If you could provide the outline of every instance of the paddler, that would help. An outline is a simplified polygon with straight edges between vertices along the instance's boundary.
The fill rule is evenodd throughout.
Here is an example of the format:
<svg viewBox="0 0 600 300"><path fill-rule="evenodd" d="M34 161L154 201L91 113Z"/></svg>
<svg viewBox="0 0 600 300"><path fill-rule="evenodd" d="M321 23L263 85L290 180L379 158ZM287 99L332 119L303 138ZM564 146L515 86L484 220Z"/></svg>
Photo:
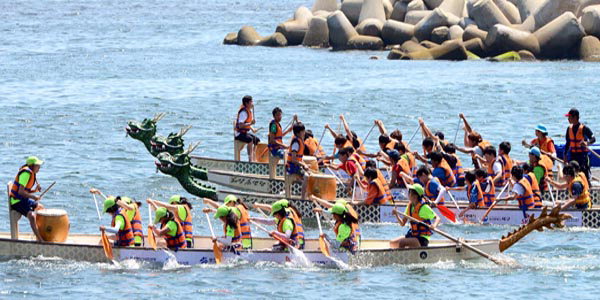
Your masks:
<svg viewBox="0 0 600 300"><path fill-rule="evenodd" d="M155 214L154 224L161 223L161 228L159 229L152 225L150 227L156 235L160 237L164 237L168 248L174 251L187 248L187 244L182 225L177 221L175 214L168 210L164 207L160 207L156 209Z"/></svg>
<svg viewBox="0 0 600 300"><path fill-rule="evenodd" d="M306 130L304 142L305 144L305 155L313 156L317 158L318 159L320 159L326 156L326 154L323 148L319 143L319 142L314 136L312 131L310 130Z"/></svg>
<svg viewBox="0 0 600 300"><path fill-rule="evenodd" d="M523 145L529 148L536 146L542 152L548 155L555 157L556 155L556 151L554 141L548 136L548 132L545 126L541 124L538 124L535 129L535 134L536 138L535 138L528 144L524 139L522 142Z"/></svg>
<svg viewBox="0 0 600 300"><path fill-rule="evenodd" d="M380 132L380 137L383 135L388 135L391 140L390 141L386 147L387 148L392 149L396 149L395 145L402 144L406 147L407 151L410 151L410 148L407 142L403 140L403 136L402 132L398 129L396 129L390 133L387 131L382 121L380 120L375 120L375 124L378 128Z"/></svg>
<svg viewBox="0 0 600 300"><path fill-rule="evenodd" d="M549 178L548 182L557 188L562 189L566 188L567 190L569 199L566 201L562 207L562 209L566 209L574 204L577 209L588 209L592 207L591 199L589 189L589 185L586 183L584 175L580 175L576 173L575 169L569 164L563 168L563 174L566 181L565 183L560 183L550 179Z"/></svg>
<svg viewBox="0 0 600 300"><path fill-rule="evenodd" d="M350 180L346 184L346 188L350 191L353 187L355 182L359 182L363 176L363 171L359 163L352 155L354 151L352 147L344 147L339 152L339 160L342 162L338 165L331 165L330 168L337 170L342 169L350 176Z"/></svg>
<svg viewBox="0 0 600 300"><path fill-rule="evenodd" d="M503 198L498 198L497 201L502 201L517 200L519 208L522 210L524 219L528 217L527 212L530 209L534 208L535 204L534 199L532 188L528 180L524 176L524 172L521 166L514 166L511 171L512 179L515 183L512 190L511 195Z"/></svg>
<svg viewBox="0 0 600 300"><path fill-rule="evenodd" d="M247 144L247 147L249 162L253 162L256 161L255 156L255 147L260 141L260 139L249 131L256 132L258 131L252 127L256 122L254 118L254 108L253 99L250 95L245 95L242 100L242 104L237 114L235 132L235 139L239 141Z"/></svg>
<svg viewBox="0 0 600 300"><path fill-rule="evenodd" d="M537 182L539 187L540 187L541 191L547 191L548 189L547 182L547 178L549 178L551 174L552 170L552 166L550 164L549 166L542 163L542 154L540 150L537 146L533 146L535 147L530 148L528 156L529 156L529 164Z"/></svg>
<svg viewBox="0 0 600 300"><path fill-rule="evenodd" d="M277 225L277 231L270 231L271 236L277 236L287 241L291 245L299 249L304 249L304 234L302 224L299 222L301 217L298 212L294 207L290 207L288 200L283 199L273 203L270 208L271 212L270 215L274 217L274 219L270 218L257 218L253 217L249 219L266 225ZM282 251L287 248L283 243L278 243L273 246L273 251Z"/></svg>
<svg viewBox="0 0 600 300"><path fill-rule="evenodd" d="M285 150L287 147L283 142L283 137L293 130L291 125L289 128L283 129L280 123L282 119L282 111L280 107L275 107L272 112L273 118L270 122L269 126L268 141L268 148L272 157L279 159L285 159ZM298 121L297 114L293 116L292 124Z"/></svg>
<svg viewBox="0 0 600 300"><path fill-rule="evenodd" d="M234 195L230 194L225 197L223 205L232 208L238 219L240 224L241 232L242 246L244 249L248 249L252 248L252 237L250 223L249 221L250 217L247 205L240 199ZM207 198L204 198L204 203L209 205L216 209L220 206L217 202Z"/></svg>
<svg viewBox="0 0 600 300"><path fill-rule="evenodd" d="M440 219L428 204L423 200L424 190L420 184L413 184L408 187L410 204L406 207L405 214L410 216L418 220L435 228L439 225ZM410 220L410 229L404 237L400 237L390 240L390 248L410 248L427 247L429 243L432 234L432 230L426 226ZM401 226L404 226L408 220L397 212L395 207L392 212L396 217Z"/></svg>
<svg viewBox="0 0 600 300"><path fill-rule="evenodd" d="M475 174L482 190L484 199L484 203L485 207L490 207L496 200L495 188L492 177L488 176L488 175L485 169L480 168L475 170Z"/></svg>
<svg viewBox="0 0 600 300"><path fill-rule="evenodd" d="M323 236L327 239L334 249L346 250L352 254L355 254L359 247L359 236L357 232L358 228L358 220L352 216L344 205L340 203L336 203L326 211L332 215L335 221L333 230L335 234L335 241L333 241L326 236L323 232ZM324 211L320 208L314 208L313 211L317 213L321 213Z"/></svg>
<svg viewBox="0 0 600 300"><path fill-rule="evenodd" d="M135 201L129 197L123 196L113 196L105 197L103 193L99 190L94 188L90 188L90 193L99 195L105 199L114 198L119 208L124 210L124 214L128 220L131 224L134 235L134 244L139 247L143 246L144 239L143 228L139 207L141 207L142 203Z"/></svg>
<svg viewBox="0 0 600 300"><path fill-rule="evenodd" d="M193 219L191 210L194 209L188 199L179 195L174 195L169 198L169 204L165 203L155 200L148 198L146 201L156 209L159 207L164 207L169 211L174 214L177 220L181 225L183 229L184 234L187 248L193 248L194 243L193 232Z"/></svg>
<svg viewBox="0 0 600 300"><path fill-rule="evenodd" d="M469 203L468 207L464 209L459 213L459 217L463 217L466 212L472 209L483 208L485 207L483 193L480 183L477 179L477 177L474 171L470 171L465 174L467 196Z"/></svg>
<svg viewBox="0 0 600 300"><path fill-rule="evenodd" d="M436 205L445 205L444 196L446 192L446 188L442 185L437 177L432 176L431 172L427 166L420 166L416 173L417 178L419 182L418 183L421 187L425 186L424 191L424 195L432 201Z"/></svg>
<svg viewBox="0 0 600 300"><path fill-rule="evenodd" d="M366 168L371 168L375 170L376 170L378 179L382 184L384 188L386 194L392 197L392 194L390 189L389 184L382 172L377 168L377 164L375 160L368 160L366 163Z"/></svg>
<svg viewBox="0 0 600 300"><path fill-rule="evenodd" d="M535 174L534 175L533 168L527 163L525 163L520 166L523 168L523 176L529 183L531 187L533 193L534 205L535 208L540 208L543 206L542 203L542 191L539 186L538 181Z"/></svg>
<svg viewBox="0 0 600 300"><path fill-rule="evenodd" d="M443 148L444 158L448 163L451 168L456 180L456 186L465 186L465 175L463 167L462 162L456 153L456 147L453 143L449 143L441 147Z"/></svg>
<svg viewBox="0 0 600 300"><path fill-rule="evenodd" d="M112 216L111 227L100 226L100 231L105 232L116 233L114 246L122 247L133 247L135 242L134 241L134 237L132 225L126 216L124 211L120 207L117 203L116 197L110 196L104 201L103 210L104 213L108 213Z"/></svg>
<svg viewBox="0 0 600 300"><path fill-rule="evenodd" d="M44 162L35 156L31 156L26 159L25 165L22 165L13 182L9 193L11 209L16 211L22 215L27 217L30 223L32 230L36 237L37 241L42 241L36 222L37 215L34 211L44 209L43 205L39 203L40 199L40 196L34 194L42 191L41 187L37 181L37 175L43 163Z"/></svg>
<svg viewBox="0 0 600 300"><path fill-rule="evenodd" d="M576 108L572 108L566 115L570 124L566 132L566 140L563 161L576 161L579 163L580 169L585 175L588 181L591 181L590 161L588 156L589 150L588 146L593 144L596 140L594 135L590 128L580 123L579 116L580 118L579 112Z"/></svg>
<svg viewBox="0 0 600 300"><path fill-rule="evenodd" d="M367 197L363 200L357 200L353 201L353 204L362 204L371 205L375 204L380 205L384 204L391 200L391 195L388 188L387 192L384 184L380 179L378 175L378 169L370 167L365 170L364 176L367 182L366 186L362 182L358 182L363 190L367 190Z"/></svg>
<svg viewBox="0 0 600 300"><path fill-rule="evenodd" d="M232 207L223 205L217 208L214 218L223 221L223 226L224 236L216 239L220 248L223 249L227 249L235 252L241 248L241 238L242 230L240 224L240 220ZM203 212L208 214L211 210L208 208L204 208Z"/></svg>
<svg viewBox="0 0 600 300"><path fill-rule="evenodd" d="M304 139L305 133L305 127L301 121L293 125L293 130L294 136L291 141L288 151L288 154L286 164L285 189L285 194L288 199L291 195L291 186L294 182L301 181L302 183L302 198L307 200L307 187L308 175L310 168L303 161L303 157L305 149Z"/></svg>
<svg viewBox="0 0 600 300"><path fill-rule="evenodd" d="M494 146L489 146L484 149L484 160L483 165L487 170L487 175L491 177L495 187L501 188L505 185L504 172L504 168L501 160L497 156L496 150Z"/></svg>
<svg viewBox="0 0 600 300"><path fill-rule="evenodd" d="M407 183L412 183L412 172L407 159L403 158L397 150L392 150L388 152L392 167L391 171L390 188L405 188Z"/></svg>
<svg viewBox="0 0 600 300"><path fill-rule="evenodd" d="M464 139L464 148L456 146L456 150L458 151L469 154L473 157L473 163L476 168L479 167L479 161L475 160L475 156L481 156L482 158L484 149L491 145L490 143L483 139L481 135L476 131L472 129L466 118L461 112L458 117L463 121Z"/></svg>
<svg viewBox="0 0 600 300"><path fill-rule="evenodd" d="M346 138L352 143L354 148L355 148L357 153L365 153L367 152L363 142L354 131L350 130L350 128L343 114L342 113L339 117L341 121L346 132Z"/></svg>
<svg viewBox="0 0 600 300"><path fill-rule="evenodd" d="M443 157L442 153L436 151L429 154L430 161L433 168L432 175L438 179L443 186L448 187L452 187L456 185L456 180L453 173L452 169L447 162Z"/></svg>

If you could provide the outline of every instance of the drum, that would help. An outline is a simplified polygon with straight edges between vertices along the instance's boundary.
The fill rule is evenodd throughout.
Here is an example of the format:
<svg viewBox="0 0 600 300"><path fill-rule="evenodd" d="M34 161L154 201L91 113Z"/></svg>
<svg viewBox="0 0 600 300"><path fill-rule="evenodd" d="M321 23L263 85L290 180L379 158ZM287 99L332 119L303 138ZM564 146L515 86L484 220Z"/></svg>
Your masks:
<svg viewBox="0 0 600 300"><path fill-rule="evenodd" d="M68 216L66 211L61 209L44 209L36 211L36 223L41 236L44 241L53 242L58 242L60 243L65 242L68 236L70 226Z"/></svg>
<svg viewBox="0 0 600 300"><path fill-rule="evenodd" d="M260 143L256 145L255 154L257 162L264 163L268 163L269 161L269 152L268 145L265 143Z"/></svg>
<svg viewBox="0 0 600 300"><path fill-rule="evenodd" d="M327 200L335 200L336 196L337 184L336 177L332 175L322 174L311 174L308 179L307 189L310 195L314 195L322 199Z"/></svg>
<svg viewBox="0 0 600 300"><path fill-rule="evenodd" d="M318 162L316 157L312 156L303 156L303 162L307 164L311 170L318 172L319 171L319 167Z"/></svg>

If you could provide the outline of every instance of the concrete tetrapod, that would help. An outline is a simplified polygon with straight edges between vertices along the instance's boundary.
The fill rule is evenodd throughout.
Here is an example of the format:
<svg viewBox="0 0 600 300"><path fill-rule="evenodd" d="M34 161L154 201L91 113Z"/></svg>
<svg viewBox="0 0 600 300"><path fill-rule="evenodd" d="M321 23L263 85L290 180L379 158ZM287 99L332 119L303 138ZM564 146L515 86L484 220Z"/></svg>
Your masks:
<svg viewBox="0 0 600 300"><path fill-rule="evenodd" d="M325 11L332 12L338 10L338 7L337 0L315 0L311 10L314 13L318 11Z"/></svg>
<svg viewBox="0 0 600 300"><path fill-rule="evenodd" d="M327 18L327 22L329 30L329 41L334 50L349 50L353 49L362 50L377 50L383 48L384 44L381 38L369 36L359 35L345 15L340 11L336 11Z"/></svg>
<svg viewBox="0 0 600 300"><path fill-rule="evenodd" d="M472 8L469 13L469 17L473 19L481 30L488 30L496 24L511 25L510 21L506 17L498 7L492 0L479 0L473 4Z"/></svg>
<svg viewBox="0 0 600 300"><path fill-rule="evenodd" d="M225 44L229 44L234 43L238 45L245 46L261 46L278 47L282 47L287 46L287 41L285 37L280 33L275 33L269 36L263 37L260 36L253 27L249 26L243 26L238 32L237 34L231 33L227 35L224 41Z"/></svg>
<svg viewBox="0 0 600 300"><path fill-rule="evenodd" d="M506 0L494 0L494 2L500 10L505 16L511 24L519 24L521 23L521 19L520 14L518 9L515 5L510 2Z"/></svg>
<svg viewBox="0 0 600 300"><path fill-rule="evenodd" d="M382 0L364 0L361 9L359 17L358 24L359 24L368 19L375 19L379 20L383 24L386 20L386 16Z"/></svg>
<svg viewBox="0 0 600 300"><path fill-rule="evenodd" d="M469 40L475 38L479 38L484 41L487 37L488 32L479 29L476 25L469 25L471 26L467 26L463 34L463 40Z"/></svg>
<svg viewBox="0 0 600 300"><path fill-rule="evenodd" d="M454 25L449 28L449 33L448 38L452 40L453 39L462 39L464 33L464 29L458 25Z"/></svg>
<svg viewBox="0 0 600 300"><path fill-rule="evenodd" d="M362 35L366 35L370 36L381 37L381 32L384 25L384 23L378 19L372 18L368 18L370 19L366 19L359 23L359 24L356 28L357 32Z"/></svg>
<svg viewBox="0 0 600 300"><path fill-rule="evenodd" d="M582 60L587 61L600 62L600 41L597 37L593 36L587 36L582 39L579 51L579 55Z"/></svg>
<svg viewBox="0 0 600 300"><path fill-rule="evenodd" d="M542 4L544 0L510 0L510 2L514 4L517 8L519 10L519 14L521 19L521 21L523 21L528 17Z"/></svg>
<svg viewBox="0 0 600 300"><path fill-rule="evenodd" d="M464 17L463 13L466 5L465 0L445 0L440 4L439 8L443 10L443 11L447 13L452 14L460 18Z"/></svg>
<svg viewBox="0 0 600 300"><path fill-rule="evenodd" d="M303 40L302 45L306 47L325 48L329 48L329 31L326 18L321 17L313 17L309 22L308 30Z"/></svg>
<svg viewBox="0 0 600 300"><path fill-rule="evenodd" d="M425 3L427 7L431 10L432 10L439 7L443 2L445 0L424 0Z"/></svg>
<svg viewBox="0 0 600 300"><path fill-rule="evenodd" d="M353 26L355 26L358 24L361 11L363 3L363 0L344 0L341 6L341 10Z"/></svg>
<svg viewBox="0 0 600 300"><path fill-rule="evenodd" d="M439 8L435 8L432 13L419 21L415 26L415 37L420 41L427 40L431 40L431 33L435 27L446 26L450 25L448 21L448 17L444 11Z"/></svg>
<svg viewBox="0 0 600 300"><path fill-rule="evenodd" d="M282 23L277 26L276 31L282 33L286 38L289 46L297 45L301 44L308 29L308 23L312 16L312 12L307 8L301 5L296 11L293 19Z"/></svg>
<svg viewBox="0 0 600 300"><path fill-rule="evenodd" d="M575 14L578 18L582 16L583 12L583 10L587 7L600 4L600 0L582 0L582 1Z"/></svg>
<svg viewBox="0 0 600 300"><path fill-rule="evenodd" d="M408 10L408 4L404 2L400 1L396 1L394 5L392 13L390 17L390 19L402 22L405 21L405 17Z"/></svg>
<svg viewBox="0 0 600 300"><path fill-rule="evenodd" d="M387 20L384 24L381 34L383 40L386 45L390 45L401 44L411 39L414 35L414 25L409 24L392 20Z"/></svg>
<svg viewBox="0 0 600 300"><path fill-rule="evenodd" d="M537 56L540 52L540 47L537 39L534 34L526 31L522 31L505 25L497 24L492 27L488 32L485 44L489 55L497 55L509 51L528 50Z"/></svg>
<svg viewBox="0 0 600 300"><path fill-rule="evenodd" d="M534 34L538 40L540 47L540 57L551 59L569 58L573 55L572 51L574 46L580 41L585 34L583 27L579 23L573 12L565 12L565 13L544 26L535 32Z"/></svg>
<svg viewBox="0 0 600 300"><path fill-rule="evenodd" d="M408 53L401 59L414 60L431 60L435 59L444 60L466 60L468 57L467 51L464 47L462 41L458 40L450 40L452 41L447 41L441 45L434 47L430 49L422 50Z"/></svg>
<svg viewBox="0 0 600 300"><path fill-rule="evenodd" d="M561 15L566 12L575 12L579 6L579 0L545 0L530 16L525 19L521 25L517 26L519 30L534 32L541 28Z"/></svg>
<svg viewBox="0 0 600 300"><path fill-rule="evenodd" d="M442 26L434 28L431 34L431 41L438 44L441 44L449 39L449 28L446 26Z"/></svg>
<svg viewBox="0 0 600 300"><path fill-rule="evenodd" d="M406 13L405 17L404 22L410 24L415 25L424 18L432 14L432 11L411 11Z"/></svg>
<svg viewBox="0 0 600 300"><path fill-rule="evenodd" d="M592 35L600 38L600 5L592 5L594 6L589 6L583 9L583 14L581 18L581 23L585 31L588 35Z"/></svg>

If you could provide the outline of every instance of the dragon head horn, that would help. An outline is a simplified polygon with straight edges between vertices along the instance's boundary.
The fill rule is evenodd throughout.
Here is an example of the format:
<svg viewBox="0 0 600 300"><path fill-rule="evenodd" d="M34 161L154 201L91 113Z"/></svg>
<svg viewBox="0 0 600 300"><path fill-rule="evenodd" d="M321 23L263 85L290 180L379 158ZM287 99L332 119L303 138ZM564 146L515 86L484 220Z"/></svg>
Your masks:
<svg viewBox="0 0 600 300"><path fill-rule="evenodd" d="M193 152L200 144L199 140L198 142L196 142L190 145L186 151L185 150L185 154L189 154Z"/></svg>
<svg viewBox="0 0 600 300"><path fill-rule="evenodd" d="M192 127L191 125L188 125L180 129L179 133L178 134L179 137L181 137L185 135Z"/></svg>
<svg viewBox="0 0 600 300"><path fill-rule="evenodd" d="M166 114L165 112L161 112L161 113L156 114L153 119L153 120L155 123L159 121L164 118L164 117Z"/></svg>

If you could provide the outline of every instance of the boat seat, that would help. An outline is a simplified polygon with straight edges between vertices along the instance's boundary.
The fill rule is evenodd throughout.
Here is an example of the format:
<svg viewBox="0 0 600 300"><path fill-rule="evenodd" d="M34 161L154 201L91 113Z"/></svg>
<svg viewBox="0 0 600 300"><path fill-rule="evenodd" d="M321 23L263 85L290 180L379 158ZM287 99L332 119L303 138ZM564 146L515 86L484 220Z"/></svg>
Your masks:
<svg viewBox="0 0 600 300"><path fill-rule="evenodd" d="M243 142L235 139L236 127L236 120L234 120L233 123L233 130L234 150L234 160L236 161L240 161L241 159L241 152L244 147L247 146L248 143Z"/></svg>
<svg viewBox="0 0 600 300"><path fill-rule="evenodd" d="M7 193L9 217L10 230L11 234L11 239L18 239L18 232L19 234L18 226L18 222L21 216L21 214L11 208L10 193L11 188L13 183L10 180L7 184Z"/></svg>

